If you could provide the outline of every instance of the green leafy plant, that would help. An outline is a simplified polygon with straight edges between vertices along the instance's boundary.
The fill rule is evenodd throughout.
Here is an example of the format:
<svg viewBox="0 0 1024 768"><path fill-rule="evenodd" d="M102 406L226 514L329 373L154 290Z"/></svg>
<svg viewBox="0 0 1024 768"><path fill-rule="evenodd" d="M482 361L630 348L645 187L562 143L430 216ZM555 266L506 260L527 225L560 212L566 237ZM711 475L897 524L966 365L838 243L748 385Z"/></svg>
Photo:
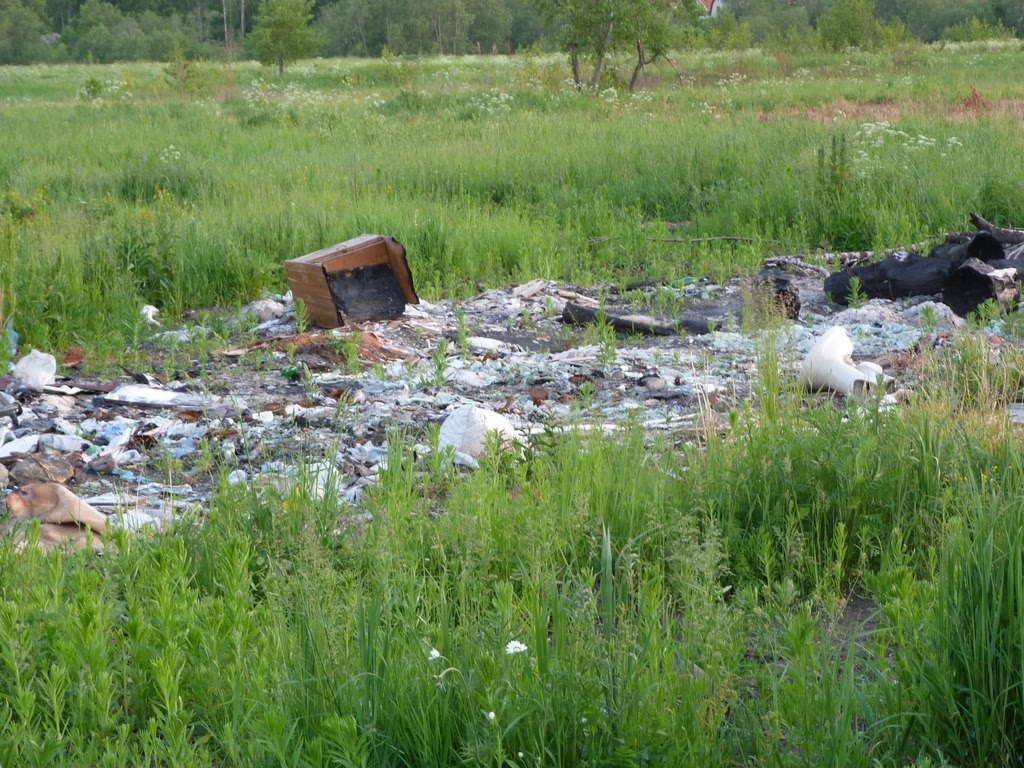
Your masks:
<svg viewBox="0 0 1024 768"><path fill-rule="evenodd" d="M294 298L294 311L296 327L299 334L304 334L309 328L310 321L308 311L304 301L299 297Z"/></svg>
<svg viewBox="0 0 1024 768"><path fill-rule="evenodd" d="M849 307L854 309L862 307L867 302L867 296L863 289L860 279L856 276L852 276L849 281L848 287L847 300L846 302Z"/></svg>

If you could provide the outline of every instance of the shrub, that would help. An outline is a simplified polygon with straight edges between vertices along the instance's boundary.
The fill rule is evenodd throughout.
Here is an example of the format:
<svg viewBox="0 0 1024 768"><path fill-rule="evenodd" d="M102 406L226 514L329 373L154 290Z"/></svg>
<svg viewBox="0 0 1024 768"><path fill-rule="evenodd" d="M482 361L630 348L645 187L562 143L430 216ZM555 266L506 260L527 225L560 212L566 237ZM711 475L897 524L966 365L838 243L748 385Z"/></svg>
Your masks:
<svg viewBox="0 0 1024 768"><path fill-rule="evenodd" d="M27 7L17 6L6 8L0 2L0 64L24 64L43 58L44 46L38 41L45 30L44 21Z"/></svg>
<svg viewBox="0 0 1024 768"><path fill-rule="evenodd" d="M948 42L967 42L1000 39L1008 39L1014 37L1013 31L1005 27L1001 22L991 23L973 16L970 20L947 27L942 34L942 40Z"/></svg>
<svg viewBox="0 0 1024 768"><path fill-rule="evenodd" d="M833 0L818 20L818 33L820 46L826 50L835 51L851 48L873 49L878 45L880 38L880 27L874 16L872 4L866 0Z"/></svg>
<svg viewBox="0 0 1024 768"><path fill-rule="evenodd" d="M72 24L68 27L65 37L69 55L76 60L91 60L99 63L138 60L167 60L177 46L188 56L193 58L204 53L204 49L193 32L175 15L164 17L148 11L136 17L124 14L115 5L97 0L86 0Z"/></svg>
<svg viewBox="0 0 1024 768"><path fill-rule="evenodd" d="M709 40L712 48L718 49L741 50L749 48L753 45L753 33L750 25L745 22L741 23L731 11L723 10L710 21L708 34Z"/></svg>

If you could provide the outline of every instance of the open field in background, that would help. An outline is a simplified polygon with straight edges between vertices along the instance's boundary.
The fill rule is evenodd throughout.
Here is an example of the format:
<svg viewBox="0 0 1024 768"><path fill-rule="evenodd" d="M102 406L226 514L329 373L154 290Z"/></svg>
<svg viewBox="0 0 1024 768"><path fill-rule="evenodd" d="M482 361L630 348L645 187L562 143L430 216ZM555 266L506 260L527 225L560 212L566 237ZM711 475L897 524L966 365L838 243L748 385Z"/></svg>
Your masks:
<svg viewBox="0 0 1024 768"><path fill-rule="evenodd" d="M999 351L977 329L913 359L920 378L909 402L892 409L802 398L770 341L763 344L751 400L718 417L730 428L676 445L627 428L617 439L542 434L521 461L500 453L465 475L408 447L438 434L391 435L387 467L357 518L314 494L312 478L284 497L225 482L226 467L210 462L221 491L167 535L119 537L117 554L60 556L0 548L0 766L764 766L1017 766L1024 748L1024 454L1004 406L1021 398L1024 358L1009 333ZM731 276L775 252L878 247L963 228L972 209L999 223L1024 223L1024 46L1016 44L805 57L756 53L683 55L654 72L650 90L581 96L565 88L565 63L556 58L434 59L413 62L315 61L296 66L280 84L255 64L198 66L183 98L160 65L0 68L0 278L5 312L26 343L57 353L71 342L114 360L130 355L149 334L138 308L152 302L172 316L194 307L231 305L284 285L281 260L366 231L395 234L406 246L420 293L430 298L544 275L588 282L674 275ZM656 241L716 235L753 236L753 244L696 247Z"/></svg>
<svg viewBox="0 0 1024 768"><path fill-rule="evenodd" d="M653 87L635 95L611 87L596 98L572 93L562 57L447 58L416 61L311 61L293 67L280 83L258 65L196 65L180 93L164 65L27 67L0 69L0 192L4 201L0 262L6 312L29 343L48 348L74 343L116 351L137 332L138 306L151 302L173 316L190 307L230 304L283 285L282 260L365 231L391 233L407 245L422 294L466 294L479 286L548 275L586 282L668 274L730 274L775 251L802 252L827 242L837 249L861 249L910 242L965 225L965 213L974 208L996 221L1024 221L1020 181L1024 176L1024 54L1019 40L997 45L918 48L874 54L808 55L749 53L682 55L673 59L683 83L668 65L652 69ZM668 223L685 225L671 236L744 235L758 240L753 246L700 248L659 243ZM588 237L612 237L594 251ZM888 120L892 129L864 124Z"/></svg>

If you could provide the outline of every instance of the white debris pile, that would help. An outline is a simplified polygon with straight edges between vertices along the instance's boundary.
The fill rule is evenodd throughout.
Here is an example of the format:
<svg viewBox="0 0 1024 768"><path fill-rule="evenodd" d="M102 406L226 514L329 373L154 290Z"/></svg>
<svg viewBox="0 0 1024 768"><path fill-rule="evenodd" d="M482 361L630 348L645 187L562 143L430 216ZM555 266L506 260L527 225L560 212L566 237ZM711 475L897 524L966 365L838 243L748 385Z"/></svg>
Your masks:
<svg viewBox="0 0 1024 768"><path fill-rule="evenodd" d="M291 295L265 297L209 328L234 324L233 336L219 337L202 325L161 329L153 337L149 370L112 382L88 382L71 367L58 379L55 358L34 350L17 362L0 405L0 479L12 487L27 482L66 483L119 526L135 530L164 525L189 505L202 511L209 496L225 485L243 493L303 494L356 508L388 468L390 442L420 457L440 451L457 471L473 471L491 445L517 456L535 435L575 428L610 434L628 422L680 442L700 439L729 421L714 414L736 408L749 393L765 333L732 325L704 335L623 337L596 326L575 327L562 324L561 312L567 302L594 308L607 304L627 311L630 304L611 287L586 292L543 279L507 289L487 291L469 300L408 305L400 320L360 323L324 332L297 322ZM824 300L817 274L800 286L803 315L771 332L785 366L800 367L807 386L859 397L889 381L870 360L907 351L956 331L957 320L944 305L932 301L870 302L857 309L833 312ZM719 286L697 279L638 288L648 308L668 299L691 304L735 300L742 294L738 282ZM144 316L154 321L159 311L146 306Z"/></svg>

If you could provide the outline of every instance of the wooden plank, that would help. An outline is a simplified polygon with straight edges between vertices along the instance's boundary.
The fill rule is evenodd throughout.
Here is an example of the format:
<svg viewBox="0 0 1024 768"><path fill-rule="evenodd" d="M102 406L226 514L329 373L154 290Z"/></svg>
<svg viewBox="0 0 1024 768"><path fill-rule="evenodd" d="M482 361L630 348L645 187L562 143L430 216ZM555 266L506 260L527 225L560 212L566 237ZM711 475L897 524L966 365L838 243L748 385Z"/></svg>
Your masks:
<svg viewBox="0 0 1024 768"><path fill-rule="evenodd" d="M331 296L322 267L310 265L286 263L285 267L293 297L303 300L310 319L319 326L326 328L334 328L343 324Z"/></svg>
<svg viewBox="0 0 1024 768"><path fill-rule="evenodd" d="M399 286L409 304L418 304L419 300L414 288L411 272L408 267L405 248L395 238L385 238L390 264Z"/></svg>
<svg viewBox="0 0 1024 768"><path fill-rule="evenodd" d="M355 250L367 247L375 241L383 240L383 236L370 234L363 234L353 239L324 248L314 252L292 260L294 262L317 263L324 259L346 251Z"/></svg>
<svg viewBox="0 0 1024 768"><path fill-rule="evenodd" d="M331 272L388 263L389 257L385 244L382 242L371 247L331 255L323 259L320 264L326 272Z"/></svg>

